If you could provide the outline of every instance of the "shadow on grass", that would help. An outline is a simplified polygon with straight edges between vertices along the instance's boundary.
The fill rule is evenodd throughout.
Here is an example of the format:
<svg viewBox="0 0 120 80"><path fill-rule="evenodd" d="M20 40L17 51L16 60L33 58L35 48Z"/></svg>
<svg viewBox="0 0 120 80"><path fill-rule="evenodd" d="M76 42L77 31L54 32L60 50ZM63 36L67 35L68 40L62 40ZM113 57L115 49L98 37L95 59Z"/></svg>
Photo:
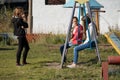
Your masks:
<svg viewBox="0 0 120 80"><path fill-rule="evenodd" d="M14 48L0 48L0 50L14 50Z"/></svg>
<svg viewBox="0 0 120 80"><path fill-rule="evenodd" d="M60 63L53 61L40 61L32 64L39 64L43 67L52 68L58 68L60 65Z"/></svg>
<svg viewBox="0 0 120 80"><path fill-rule="evenodd" d="M79 62L78 65L85 64L97 64L98 62L98 57L94 57L96 58L93 58L85 62Z"/></svg>

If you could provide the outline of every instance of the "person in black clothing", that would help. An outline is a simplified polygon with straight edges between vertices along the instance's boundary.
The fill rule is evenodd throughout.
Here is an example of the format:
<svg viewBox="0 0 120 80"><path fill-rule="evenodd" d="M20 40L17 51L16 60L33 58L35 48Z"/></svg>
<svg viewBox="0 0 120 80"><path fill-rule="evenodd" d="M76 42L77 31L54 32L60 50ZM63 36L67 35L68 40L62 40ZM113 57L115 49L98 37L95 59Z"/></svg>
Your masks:
<svg viewBox="0 0 120 80"><path fill-rule="evenodd" d="M19 7L15 8L15 9L13 13L13 16L12 21L14 28L14 35L17 36L18 42L18 50L16 56L16 65L18 66L22 65L20 63L21 54L24 47L25 48L23 54L23 58L22 63L23 65L28 64L26 61L27 55L30 48L29 49L29 45L28 42L26 38L26 34L25 29L29 27L28 26L26 18L24 14L23 8L22 7Z"/></svg>

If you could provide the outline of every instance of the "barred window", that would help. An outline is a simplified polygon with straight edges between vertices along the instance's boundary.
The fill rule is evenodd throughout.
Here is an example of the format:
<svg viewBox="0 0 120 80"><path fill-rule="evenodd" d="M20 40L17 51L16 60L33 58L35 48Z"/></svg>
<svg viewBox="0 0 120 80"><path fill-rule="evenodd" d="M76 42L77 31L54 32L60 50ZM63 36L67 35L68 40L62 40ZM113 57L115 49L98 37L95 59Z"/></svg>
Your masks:
<svg viewBox="0 0 120 80"><path fill-rule="evenodd" d="M65 4L65 0L45 0L45 5L60 5Z"/></svg>

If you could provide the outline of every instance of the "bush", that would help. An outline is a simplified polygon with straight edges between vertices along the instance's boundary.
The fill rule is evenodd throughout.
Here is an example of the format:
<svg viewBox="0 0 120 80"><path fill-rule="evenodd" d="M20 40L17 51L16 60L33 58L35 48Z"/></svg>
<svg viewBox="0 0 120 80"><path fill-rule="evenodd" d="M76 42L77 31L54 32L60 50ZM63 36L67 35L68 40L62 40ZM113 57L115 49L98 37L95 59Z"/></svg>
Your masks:
<svg viewBox="0 0 120 80"><path fill-rule="evenodd" d="M0 43L2 40L2 36L0 36Z"/></svg>
<svg viewBox="0 0 120 80"><path fill-rule="evenodd" d="M99 39L97 39L99 44L104 44L108 43L106 37L104 35L100 34L98 38Z"/></svg>
<svg viewBox="0 0 120 80"><path fill-rule="evenodd" d="M65 36L63 35L58 35L48 34L46 37L46 43L59 44L64 43Z"/></svg>
<svg viewBox="0 0 120 80"><path fill-rule="evenodd" d="M6 14L2 14L4 13L0 14L0 32L12 32L13 30L11 22L12 14L12 10L11 9L7 9L6 12ZM1 17L5 16L4 17L4 18Z"/></svg>

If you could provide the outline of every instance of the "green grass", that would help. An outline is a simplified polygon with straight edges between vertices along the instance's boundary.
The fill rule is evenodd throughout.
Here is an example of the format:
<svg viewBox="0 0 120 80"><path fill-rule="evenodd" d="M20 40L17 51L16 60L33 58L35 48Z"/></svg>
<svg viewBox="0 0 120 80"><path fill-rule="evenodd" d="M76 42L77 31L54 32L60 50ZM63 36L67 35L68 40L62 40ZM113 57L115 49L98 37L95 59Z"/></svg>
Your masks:
<svg viewBox="0 0 120 80"><path fill-rule="evenodd" d="M46 36L42 36L36 43L30 43L30 49L27 60L30 64L23 66L19 66L21 67L16 66L16 56L17 46L11 44L16 44L16 41L14 41L11 39L10 38L11 45L9 46L5 46L3 40L2 42L2 38L0 38L0 80L102 80L101 71L101 66L97 61L95 58L96 56L95 51L90 49L84 50L80 52L79 51L79 56L78 67L73 69L70 69L65 67L62 69L60 69L61 58L59 50L60 44L64 43L64 41L65 35L52 35L50 34ZM11 22L12 10L7 10L6 17L7 18L3 18L3 14L0 14L0 33L4 33L13 32L13 28ZM99 46L99 50L102 61L106 61L108 56L113 55L118 55L114 49L110 46ZM109 65L109 80L119 80L120 78L120 68L117 64L117 66L114 65L114 66ZM67 58L67 62L66 65L71 63L72 62L73 54L73 48L72 48L68 50ZM102 35L101 34L98 40L99 45L108 44L104 36ZM114 32L115 31L118 36L120 35L119 30L120 29L110 29Z"/></svg>
<svg viewBox="0 0 120 80"><path fill-rule="evenodd" d="M47 43L37 42L35 43L30 43L30 48L31 48L28 55L27 61L31 63L29 64L24 66L20 66L18 67L15 62L16 58L17 45L5 46L0 46L0 80L100 80L102 79L101 74L101 65L95 61L98 61L95 59L96 55L94 49L93 50L89 49L84 50L80 52L79 51L79 56L78 67L73 69L70 69L65 67L62 69L60 69L61 58L60 54L59 49L60 44L51 43ZM108 47L102 46L101 48L99 45L99 49L102 61L105 61L109 55L118 55L112 47ZM114 72L114 71L109 73L109 80L119 80L120 72L119 70ZM65 64L69 64L72 62L73 54L73 48L71 48L68 50L67 59L67 63ZM119 67L118 69L120 69Z"/></svg>

